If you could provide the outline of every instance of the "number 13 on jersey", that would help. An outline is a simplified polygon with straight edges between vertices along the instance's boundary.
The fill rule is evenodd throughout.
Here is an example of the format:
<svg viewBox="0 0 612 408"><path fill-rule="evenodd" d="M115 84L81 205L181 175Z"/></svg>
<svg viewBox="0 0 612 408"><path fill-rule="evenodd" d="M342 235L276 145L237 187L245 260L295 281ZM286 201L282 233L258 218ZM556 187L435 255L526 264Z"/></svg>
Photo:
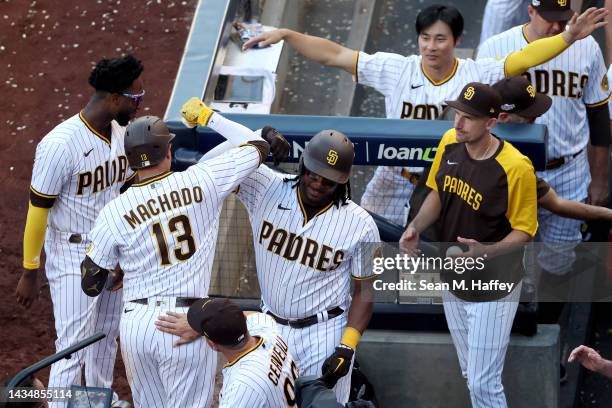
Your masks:
<svg viewBox="0 0 612 408"><path fill-rule="evenodd" d="M173 255L176 261L183 262L192 257L196 251L196 244L192 232L191 224L188 215L182 214L169 219L166 226L159 222L152 224L151 228L153 236L156 242L161 266L168 266L172 265L171 256ZM165 236L169 236L173 238L169 244ZM171 248L169 247L173 244L172 240L176 244Z"/></svg>

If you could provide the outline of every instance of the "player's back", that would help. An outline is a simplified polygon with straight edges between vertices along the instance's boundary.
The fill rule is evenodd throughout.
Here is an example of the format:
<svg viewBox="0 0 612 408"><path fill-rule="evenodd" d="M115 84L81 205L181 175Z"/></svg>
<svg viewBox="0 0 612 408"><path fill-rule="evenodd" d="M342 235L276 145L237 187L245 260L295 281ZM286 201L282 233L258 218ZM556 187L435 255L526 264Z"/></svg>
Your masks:
<svg viewBox="0 0 612 408"><path fill-rule="evenodd" d="M190 170L179 173L168 172L134 184L123 194L105 207L102 214L117 242L119 261L125 274L124 281L125 299L130 300L153 296L176 296L203 297L207 295L210 273L216 241L218 218L222 202L207 172L199 170L194 167Z"/></svg>
<svg viewBox="0 0 612 408"><path fill-rule="evenodd" d="M250 335L257 339L257 343L252 349L225 366L223 370L223 386L221 391L220 408L282 408L295 406L295 380L298 375L297 367L286 342L279 334L274 321L270 316L260 313L255 313L247 316L247 325Z"/></svg>

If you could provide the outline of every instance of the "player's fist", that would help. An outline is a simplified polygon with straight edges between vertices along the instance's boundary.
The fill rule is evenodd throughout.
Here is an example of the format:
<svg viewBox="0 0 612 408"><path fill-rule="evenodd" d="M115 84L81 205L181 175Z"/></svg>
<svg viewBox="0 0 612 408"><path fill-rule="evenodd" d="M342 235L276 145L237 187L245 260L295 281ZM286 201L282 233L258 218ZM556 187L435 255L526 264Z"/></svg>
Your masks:
<svg viewBox="0 0 612 408"><path fill-rule="evenodd" d="M266 126L262 129L261 134L262 138L269 143L275 166L276 166L281 162L285 161L288 157L290 149L290 144L280 132L274 128L270 126Z"/></svg>
<svg viewBox="0 0 612 408"><path fill-rule="evenodd" d="M334 353L327 358L323 364L321 380L330 388L334 387L339 379L348 374L354 353L353 349L343 344L336 347Z"/></svg>
<svg viewBox="0 0 612 408"><path fill-rule="evenodd" d="M188 127L192 128L199 124L202 126L206 126L210 118L214 111L211 109L198 98L196 97L191 97L187 102L182 105L181 110L181 114L183 123Z"/></svg>

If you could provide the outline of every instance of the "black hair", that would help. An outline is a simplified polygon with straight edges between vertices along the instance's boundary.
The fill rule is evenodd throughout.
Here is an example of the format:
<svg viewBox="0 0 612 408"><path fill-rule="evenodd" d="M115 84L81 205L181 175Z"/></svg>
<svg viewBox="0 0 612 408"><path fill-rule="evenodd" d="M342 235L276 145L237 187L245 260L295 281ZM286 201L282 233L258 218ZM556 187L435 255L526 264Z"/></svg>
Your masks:
<svg viewBox="0 0 612 408"><path fill-rule="evenodd" d="M348 182L344 184L338 184L332 196L332 200L335 206L339 208L341 206L347 205L348 201L351 197L350 181L346 181ZM307 169L302 164L301 170L299 175L292 177L285 178L283 182L293 182L292 188L296 188L299 186L301 177L302 177Z"/></svg>
<svg viewBox="0 0 612 408"><path fill-rule="evenodd" d="M97 91L103 91L111 93L119 93L129 88L132 84L141 74L143 70L143 66L141 61L137 59L132 55L128 55L123 57L110 58L104 58L97 62L89 77L89 84L94 87Z"/></svg>
<svg viewBox="0 0 612 408"><path fill-rule="evenodd" d="M422 31L439 21L447 24L450 28L455 41L455 43L462 34L464 26L464 21L462 16L458 9L452 6L436 4L421 10L417 16L415 26L417 34L420 35Z"/></svg>

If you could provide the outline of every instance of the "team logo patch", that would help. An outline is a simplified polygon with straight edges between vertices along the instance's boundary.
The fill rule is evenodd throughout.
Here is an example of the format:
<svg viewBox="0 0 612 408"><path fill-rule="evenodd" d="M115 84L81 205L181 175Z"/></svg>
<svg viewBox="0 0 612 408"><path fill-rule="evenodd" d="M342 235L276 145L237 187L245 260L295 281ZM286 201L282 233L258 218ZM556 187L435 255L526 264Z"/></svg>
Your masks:
<svg viewBox="0 0 612 408"><path fill-rule="evenodd" d="M557 0L558 5L562 7L565 7L567 4L567 0Z"/></svg>
<svg viewBox="0 0 612 408"><path fill-rule="evenodd" d="M532 0L532 6L537 7L541 5L539 4L541 4L539 0Z"/></svg>
<svg viewBox="0 0 612 408"><path fill-rule="evenodd" d="M530 96L530 97L535 98L536 93L534 88L532 84L528 85L526 89Z"/></svg>
<svg viewBox="0 0 612 408"><path fill-rule="evenodd" d="M515 105L513 104L503 104L502 106L501 104L501 109L505 111L510 111L514 109L515 107Z"/></svg>
<svg viewBox="0 0 612 408"><path fill-rule="evenodd" d="M467 88L463 95L465 100L471 100L475 94L475 91L474 87L471 86Z"/></svg>
<svg viewBox="0 0 612 408"><path fill-rule="evenodd" d="M335 150L331 149L333 150L329 150L326 160L327 160L327 163L333 166L336 165L338 158L338 154Z"/></svg>
<svg viewBox="0 0 612 408"><path fill-rule="evenodd" d="M604 75L601 82L601 87L604 92L608 92L609 90L609 84L607 75Z"/></svg>

